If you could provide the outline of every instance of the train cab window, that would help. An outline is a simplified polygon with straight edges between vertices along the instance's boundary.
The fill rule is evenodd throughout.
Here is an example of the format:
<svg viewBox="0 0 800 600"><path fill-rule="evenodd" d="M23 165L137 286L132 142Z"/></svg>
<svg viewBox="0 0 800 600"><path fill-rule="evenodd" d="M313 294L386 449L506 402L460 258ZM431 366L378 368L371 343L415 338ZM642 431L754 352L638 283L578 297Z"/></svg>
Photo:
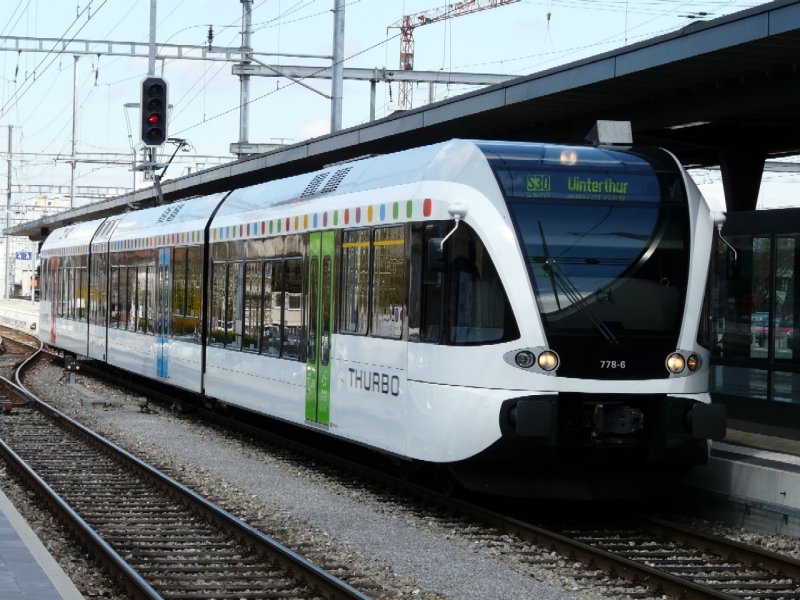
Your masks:
<svg viewBox="0 0 800 600"><path fill-rule="evenodd" d="M245 265L244 284L244 329L243 350L253 352L259 352L259 333L261 329L261 318L262 278L263 262L247 261Z"/></svg>
<svg viewBox="0 0 800 600"><path fill-rule="evenodd" d="M283 318L282 357L296 360L300 360L302 355L303 327L302 301L303 279L303 261L301 257L287 258L284 263L284 285Z"/></svg>
<svg viewBox="0 0 800 600"><path fill-rule="evenodd" d="M374 229L374 260L372 290L373 290L372 303L371 332L372 336L399 339L402 335L406 309L405 227L383 227Z"/></svg>
<svg viewBox="0 0 800 600"><path fill-rule="evenodd" d="M343 231L342 246L342 299L340 313L340 332L354 334L366 334L368 325L370 253L369 229Z"/></svg>

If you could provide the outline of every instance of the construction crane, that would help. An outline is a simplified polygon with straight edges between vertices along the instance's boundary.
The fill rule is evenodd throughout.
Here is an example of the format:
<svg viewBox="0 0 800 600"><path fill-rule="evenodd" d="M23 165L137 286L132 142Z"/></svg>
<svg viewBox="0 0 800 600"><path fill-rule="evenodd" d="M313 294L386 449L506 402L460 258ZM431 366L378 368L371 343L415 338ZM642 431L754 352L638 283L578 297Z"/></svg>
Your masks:
<svg viewBox="0 0 800 600"><path fill-rule="evenodd" d="M401 38L400 45L400 70L414 70L414 43L413 32L415 28L444 20L514 3L521 0L464 0L460 2L453 2L441 7L407 15L398 21L388 26L386 30L396 28L400 29ZM401 82L398 97L398 109L405 110L412 108L413 91L412 82Z"/></svg>

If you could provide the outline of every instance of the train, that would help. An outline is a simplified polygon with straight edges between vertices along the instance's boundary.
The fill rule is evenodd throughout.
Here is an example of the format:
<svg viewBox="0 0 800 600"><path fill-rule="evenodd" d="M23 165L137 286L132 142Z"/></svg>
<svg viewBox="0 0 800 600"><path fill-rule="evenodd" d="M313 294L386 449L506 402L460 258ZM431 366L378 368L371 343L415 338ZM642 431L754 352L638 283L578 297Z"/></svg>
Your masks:
<svg viewBox="0 0 800 600"><path fill-rule="evenodd" d="M709 398L709 345L704 339L703 305L716 219L693 181L673 154L656 148L455 139L422 147L331 165L316 171L57 228L42 243L39 335L45 344L192 392L216 408L233 407L365 447L402 464L436 467L467 489L503 496L570 498L628 497L662 489L708 459L711 440L725 436L725 413Z"/></svg>

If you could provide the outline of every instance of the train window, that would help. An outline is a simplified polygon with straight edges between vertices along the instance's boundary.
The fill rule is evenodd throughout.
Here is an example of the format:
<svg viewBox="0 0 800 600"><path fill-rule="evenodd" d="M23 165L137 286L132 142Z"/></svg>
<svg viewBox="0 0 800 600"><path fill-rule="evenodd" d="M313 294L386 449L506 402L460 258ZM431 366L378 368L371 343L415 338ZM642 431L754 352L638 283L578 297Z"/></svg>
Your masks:
<svg viewBox="0 0 800 600"><path fill-rule="evenodd" d="M419 336L421 341L437 343L441 340L441 330L443 299L443 273L438 271L434 272L424 266L428 264L428 247L430 239L440 239L442 235L442 229L440 225L426 225L423 236L422 255L422 280L421 301L420 332Z"/></svg>
<svg viewBox="0 0 800 600"><path fill-rule="evenodd" d="M89 279L87 270L87 281L83 285L83 289L87 291L87 296L80 299L85 307L87 302L89 302L89 318L92 323L103 326L107 326L107 291L108 255L100 253L93 256L92 265L91 287L88 285ZM83 314L84 308L80 308Z"/></svg>
<svg viewBox="0 0 800 600"><path fill-rule="evenodd" d="M88 301L88 267L82 267L79 271L80 276L79 276L77 300L77 313L79 321L86 321L87 318L86 309ZM88 260L85 258L81 261L85 264Z"/></svg>
<svg viewBox="0 0 800 600"><path fill-rule="evenodd" d="M281 342L282 278L282 263L278 261L268 261L264 264L263 287L263 307L264 321L261 352L271 356L280 356Z"/></svg>
<svg viewBox="0 0 800 600"><path fill-rule="evenodd" d="M309 313L307 356L308 363L316 363L317 331L318 301L318 278L319 260L316 256L311 258L309 269L309 291L308 295L309 301Z"/></svg>
<svg viewBox="0 0 800 600"><path fill-rule="evenodd" d="M225 312L225 325L226 329L225 344L225 348L236 349L241 349L242 325L242 298L239 283L241 276L242 262L228 263L228 273Z"/></svg>
<svg viewBox="0 0 800 600"><path fill-rule="evenodd" d="M303 335L302 293L303 287L303 259L299 258L287 258L284 263L284 299L283 304L282 357L291 359L300 360L302 355L301 351Z"/></svg>
<svg viewBox="0 0 800 600"><path fill-rule="evenodd" d="M366 334L368 325L369 288L370 250L369 229L343 231L342 252L342 298L340 314L340 328L341 333Z"/></svg>
<svg viewBox="0 0 800 600"><path fill-rule="evenodd" d="M146 333L147 329L147 271L146 267L139 267L136 269L137 273L137 313L136 332Z"/></svg>
<svg viewBox="0 0 800 600"><path fill-rule="evenodd" d="M138 276L136 267L127 267L127 288L128 292L127 301L127 319L125 325L126 329L134 331L136 330L139 315L138 304Z"/></svg>
<svg viewBox="0 0 800 600"><path fill-rule="evenodd" d="M331 290L332 268L330 255L323 258L322 270L321 305L321 355L320 360L322 365L327 365L329 362L331 327L330 329L331 315Z"/></svg>
<svg viewBox="0 0 800 600"><path fill-rule="evenodd" d="M120 323L121 299L119 291L120 271L120 267L112 267L111 271L110 310L110 318L109 327L119 328Z"/></svg>
<svg viewBox="0 0 800 600"><path fill-rule="evenodd" d="M214 345L224 345L225 337L225 300L227 267L226 263L214 263L212 270L211 299L210 336L209 342Z"/></svg>
<svg viewBox="0 0 800 600"><path fill-rule="evenodd" d="M119 328L124 329L126 328L129 315L128 306L128 284L127 267L118 267L119 276Z"/></svg>
<svg viewBox="0 0 800 600"><path fill-rule="evenodd" d="M247 261L245 265L244 316L244 332L243 347L244 351L259 352L259 333L261 329L261 318L262 276L263 262Z"/></svg>
<svg viewBox="0 0 800 600"><path fill-rule="evenodd" d="M187 293L186 278L187 273L186 264L187 255L186 248L175 248L173 252L172 262L173 272L172 303L171 329L173 337L182 337L186 334L185 329L186 297Z"/></svg>
<svg viewBox="0 0 800 600"><path fill-rule="evenodd" d="M200 246L187 249L187 284L186 309L184 331L187 336L191 335L193 340L200 341L200 322L202 297L203 271L204 264L203 257L203 250Z"/></svg>
<svg viewBox="0 0 800 600"><path fill-rule="evenodd" d="M75 269L72 268L68 270L67 286L68 284L67 297L67 319L75 319L75 314L74 310L75 302Z"/></svg>
<svg viewBox="0 0 800 600"><path fill-rule="evenodd" d="M462 225L446 243L445 250L447 259L446 280L446 322L446 338L448 343L455 345L468 345L498 343L519 337L519 332L506 295L498 274L485 246L470 227Z"/></svg>
<svg viewBox="0 0 800 600"><path fill-rule="evenodd" d="M404 239L405 227L377 227L374 232L374 262L372 288L373 292L371 330L372 336L399 339L402 335L406 309L406 277Z"/></svg>

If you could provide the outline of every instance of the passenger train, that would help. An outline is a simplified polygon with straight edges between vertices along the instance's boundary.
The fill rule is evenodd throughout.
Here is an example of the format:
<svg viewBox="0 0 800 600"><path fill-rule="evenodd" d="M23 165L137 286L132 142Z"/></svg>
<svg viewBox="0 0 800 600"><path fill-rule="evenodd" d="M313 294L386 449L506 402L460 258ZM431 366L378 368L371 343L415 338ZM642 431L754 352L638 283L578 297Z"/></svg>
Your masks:
<svg viewBox="0 0 800 600"><path fill-rule="evenodd" d="M501 495L567 497L625 496L648 491L650 484L675 483L690 467L707 461L710 439L724 435L725 414L709 402L709 350L703 342L701 315L715 225L712 213L694 183L672 155L657 149L453 140L425 147L334 165L319 171L63 227L49 234L40 252L43 284L39 331L44 343L195 392L214 405L238 407L378 450L396 461L444 467L468 488Z"/></svg>

